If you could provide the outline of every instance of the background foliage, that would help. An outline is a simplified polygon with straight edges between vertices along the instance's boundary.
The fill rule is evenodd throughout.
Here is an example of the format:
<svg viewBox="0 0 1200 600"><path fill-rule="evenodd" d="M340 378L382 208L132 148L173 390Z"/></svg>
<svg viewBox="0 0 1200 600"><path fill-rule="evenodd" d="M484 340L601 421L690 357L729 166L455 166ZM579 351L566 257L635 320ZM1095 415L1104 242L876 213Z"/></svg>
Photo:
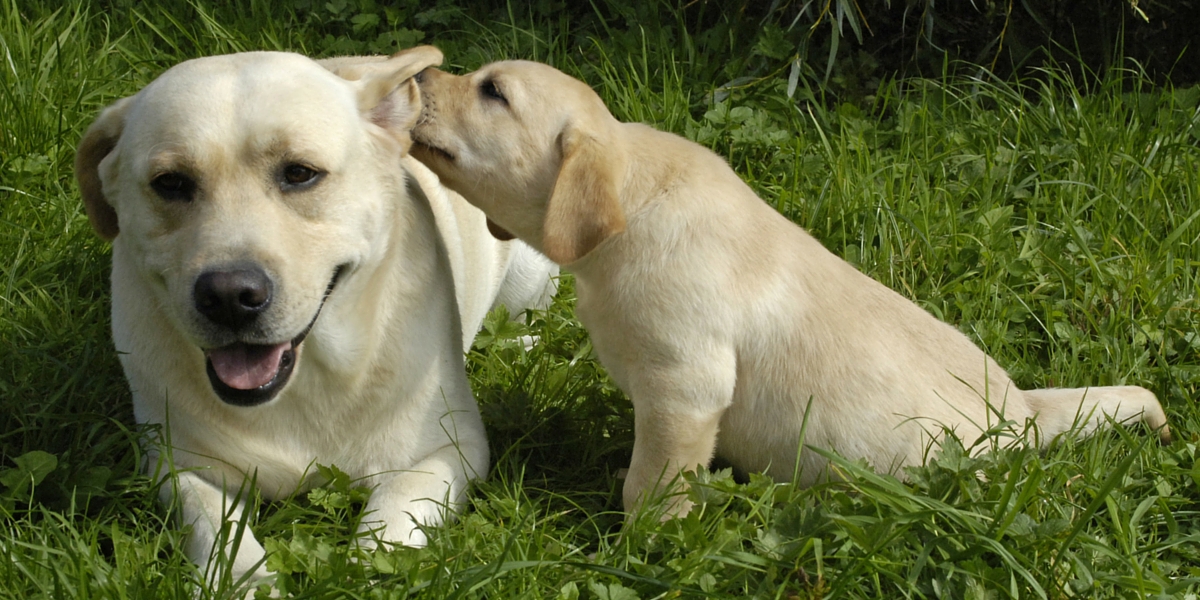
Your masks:
<svg viewBox="0 0 1200 600"><path fill-rule="evenodd" d="M195 571L180 552L180 534L138 468L143 430L132 422L127 390L108 337L108 249L88 228L70 172L75 143L101 107L140 88L170 65L193 56L253 49L286 49L312 54L383 53L419 42L439 44L455 71L507 56L548 61L593 84L618 117L677 132L716 150L768 201L859 268L966 332L1026 386L1131 383L1151 387L1166 404L1177 441L1161 447L1139 426L1035 452L990 439L949 443L904 482L842 460L849 481L801 490L756 476L738 484L722 471L695 475L697 512L663 524L651 516L622 528L619 469L627 464L632 441L630 405L604 375L574 317L570 278L554 307L519 326L493 314L469 356L470 375L488 426L496 466L460 520L434 533L431 547L357 554L352 537L365 495L332 466L322 466L328 486L261 508L254 529L270 550L280 594L301 597L503 597L618 598L697 597L1195 597L1200 576L1200 412L1195 405L1200 369L1196 268L1200 263L1200 88L1191 87L1192 50L1176 42L1192 16L1190 2L1139 3L1150 24L1123 3L1024 3L877 2L665 3L534 1L526 4L348 0L241 0L227 3L33 2L0 1L0 381L0 597L193 597ZM516 338L531 332L543 342L525 353ZM982 443L996 450L974 458L962 448ZM229 598L231 584L200 594Z"/></svg>

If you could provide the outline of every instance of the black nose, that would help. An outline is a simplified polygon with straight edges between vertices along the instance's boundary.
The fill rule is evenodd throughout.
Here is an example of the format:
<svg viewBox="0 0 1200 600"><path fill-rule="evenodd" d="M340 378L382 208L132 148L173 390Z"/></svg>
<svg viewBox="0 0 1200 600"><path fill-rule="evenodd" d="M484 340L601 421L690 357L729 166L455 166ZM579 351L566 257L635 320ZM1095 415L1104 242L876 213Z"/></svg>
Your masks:
<svg viewBox="0 0 1200 600"><path fill-rule="evenodd" d="M419 85L423 83L425 79L426 75L430 68L427 67L413 76L414 81Z"/></svg>
<svg viewBox="0 0 1200 600"><path fill-rule="evenodd" d="M205 272L197 278L193 293L196 310L216 324L237 331L252 323L258 315L268 308L272 299L272 284L266 273L257 267Z"/></svg>

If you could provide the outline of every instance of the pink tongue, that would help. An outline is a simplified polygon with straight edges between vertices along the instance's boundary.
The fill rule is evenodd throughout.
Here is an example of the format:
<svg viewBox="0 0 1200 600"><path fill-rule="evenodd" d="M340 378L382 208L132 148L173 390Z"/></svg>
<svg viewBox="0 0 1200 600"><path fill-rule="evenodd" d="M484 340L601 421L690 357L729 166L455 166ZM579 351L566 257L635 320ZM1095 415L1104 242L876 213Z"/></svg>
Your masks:
<svg viewBox="0 0 1200 600"><path fill-rule="evenodd" d="M279 372L282 356L290 347L290 343L284 343L272 346L238 344L228 346L208 351L207 355L219 379L230 388L241 390L249 390L258 388L271 382Z"/></svg>

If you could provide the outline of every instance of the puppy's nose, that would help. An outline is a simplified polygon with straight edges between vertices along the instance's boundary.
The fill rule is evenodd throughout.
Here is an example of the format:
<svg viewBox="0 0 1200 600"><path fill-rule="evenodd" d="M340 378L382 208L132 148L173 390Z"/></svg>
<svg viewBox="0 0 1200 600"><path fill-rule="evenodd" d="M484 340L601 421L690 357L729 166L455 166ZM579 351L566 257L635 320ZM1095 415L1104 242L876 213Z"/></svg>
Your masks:
<svg viewBox="0 0 1200 600"><path fill-rule="evenodd" d="M215 324L237 331L247 326L269 307L272 299L272 281L260 267L250 267L206 272L197 277L193 293L196 310Z"/></svg>
<svg viewBox="0 0 1200 600"><path fill-rule="evenodd" d="M425 82L426 73L430 70L429 66L413 76L414 81L419 85Z"/></svg>

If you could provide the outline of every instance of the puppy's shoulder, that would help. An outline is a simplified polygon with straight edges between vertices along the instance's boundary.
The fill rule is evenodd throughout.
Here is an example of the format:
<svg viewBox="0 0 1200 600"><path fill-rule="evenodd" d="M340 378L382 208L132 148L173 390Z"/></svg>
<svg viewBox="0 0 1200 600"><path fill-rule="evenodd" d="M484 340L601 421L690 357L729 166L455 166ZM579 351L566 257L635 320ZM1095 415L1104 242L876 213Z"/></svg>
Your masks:
<svg viewBox="0 0 1200 600"><path fill-rule="evenodd" d="M682 177L691 179L725 175L736 177L725 159L709 149L682 136L639 123L624 123L622 127L624 141L632 162L631 167L636 170L646 171L659 170L662 178L671 179Z"/></svg>
<svg viewBox="0 0 1200 600"><path fill-rule="evenodd" d="M678 134L662 130L643 123L619 123L626 142L636 143L652 151L660 152L668 150L677 155L697 153L708 155L723 161L719 156L707 148Z"/></svg>

